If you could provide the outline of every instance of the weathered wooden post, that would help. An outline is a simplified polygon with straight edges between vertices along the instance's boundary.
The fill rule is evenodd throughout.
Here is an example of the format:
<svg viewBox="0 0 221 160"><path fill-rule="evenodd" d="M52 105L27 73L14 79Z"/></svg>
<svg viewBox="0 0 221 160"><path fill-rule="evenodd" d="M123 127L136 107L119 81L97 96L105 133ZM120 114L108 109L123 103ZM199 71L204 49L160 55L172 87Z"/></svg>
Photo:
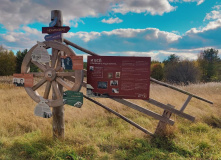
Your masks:
<svg viewBox="0 0 221 160"><path fill-rule="evenodd" d="M166 136L167 134L167 128L166 130L167 126L167 123L164 122L160 120L158 124L154 134L158 136ZM173 113L167 110L164 110L162 117L163 117L169 120L172 114ZM170 107L172 108L176 108L175 107L169 104L166 105Z"/></svg>
<svg viewBox="0 0 221 160"><path fill-rule="evenodd" d="M53 129L53 137L56 138L60 139L64 139L64 127L65 129L64 120L64 107L63 105L58 107L53 107L53 112L52 110L53 117L53 121L52 125ZM57 16L57 22L54 27L61 27L63 25L63 21L62 12L59 10L52 10L51 13L51 21L53 21ZM52 49L52 57L58 56L55 49ZM61 94L63 94L63 86L59 84L58 83L59 89ZM55 99L60 97L56 97L55 91L53 89L53 95L52 99ZM63 33L61 37L61 39L55 40L56 41L63 42Z"/></svg>

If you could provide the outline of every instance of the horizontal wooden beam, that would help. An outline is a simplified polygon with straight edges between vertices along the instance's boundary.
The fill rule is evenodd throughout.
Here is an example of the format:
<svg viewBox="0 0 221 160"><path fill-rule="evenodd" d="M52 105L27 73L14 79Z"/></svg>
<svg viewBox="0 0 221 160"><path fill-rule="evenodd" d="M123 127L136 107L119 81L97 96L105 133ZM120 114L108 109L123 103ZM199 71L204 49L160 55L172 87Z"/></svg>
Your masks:
<svg viewBox="0 0 221 160"><path fill-rule="evenodd" d="M160 85L173 89L180 92L188 95L203 101L209 103L209 104L213 104L214 103L201 97L197 96L193 94L183 90L173 86L165 83L157 80L153 78L150 78L150 82L151 81Z"/></svg>
<svg viewBox="0 0 221 160"><path fill-rule="evenodd" d="M178 115L191 121L194 121L195 119L196 118L192 116L182 112L166 105L162 103L150 98L149 100L143 100L145 101L156 106L169 111Z"/></svg>
<svg viewBox="0 0 221 160"><path fill-rule="evenodd" d="M131 108L141 112L156 119L160 120L171 125L175 124L174 123L174 121L167 118L164 118L164 117L160 115L145 108L139 106L133 103L123 99L110 98L113 100L120 103L125 105Z"/></svg>

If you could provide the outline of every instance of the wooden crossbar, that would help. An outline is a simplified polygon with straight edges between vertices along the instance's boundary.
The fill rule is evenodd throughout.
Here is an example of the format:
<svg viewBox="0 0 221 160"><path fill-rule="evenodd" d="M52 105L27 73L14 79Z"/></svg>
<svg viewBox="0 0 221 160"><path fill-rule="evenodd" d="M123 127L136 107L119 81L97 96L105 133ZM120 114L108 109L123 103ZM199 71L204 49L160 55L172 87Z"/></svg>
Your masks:
<svg viewBox="0 0 221 160"><path fill-rule="evenodd" d="M156 106L169 111L178 115L191 121L194 121L195 119L196 118L192 116L182 112L171 107L169 107L169 106L155 100L150 98L149 100L143 100L145 101Z"/></svg>
<svg viewBox="0 0 221 160"><path fill-rule="evenodd" d="M125 105L131 108L141 112L147 115L159 120L169 124L172 125L174 125L174 121L171 120L167 118L165 118L162 116L154 112L139 106L133 103L123 99L119 99L111 98L113 100L120 103Z"/></svg>

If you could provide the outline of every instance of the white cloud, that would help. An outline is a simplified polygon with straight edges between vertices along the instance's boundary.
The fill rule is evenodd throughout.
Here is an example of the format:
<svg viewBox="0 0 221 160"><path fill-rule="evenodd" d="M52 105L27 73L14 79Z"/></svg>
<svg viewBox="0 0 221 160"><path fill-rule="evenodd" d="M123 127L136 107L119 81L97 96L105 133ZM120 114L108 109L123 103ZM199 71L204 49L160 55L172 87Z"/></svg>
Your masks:
<svg viewBox="0 0 221 160"><path fill-rule="evenodd" d="M120 13L125 14L129 12L140 13L150 13L153 15L161 15L165 13L170 12L176 9L174 8L176 7L171 6L168 0L153 0L155 1L147 0L141 0L137 1L133 0L124 0L126 1L122 1L122 2L115 5L112 10L117 13Z"/></svg>
<svg viewBox="0 0 221 160"><path fill-rule="evenodd" d="M197 2L197 5L203 4L202 3L206 0L169 0L169 2Z"/></svg>
<svg viewBox="0 0 221 160"><path fill-rule="evenodd" d="M16 40L14 36L12 35L4 35L3 38L9 42L15 42Z"/></svg>
<svg viewBox="0 0 221 160"><path fill-rule="evenodd" d="M58 9L62 11L63 15L64 25L72 25L76 27L76 23L71 23L72 21L79 20L79 18L91 16L94 17L98 16L103 15L111 11L119 13L125 13L129 12L140 13L150 13L153 15L161 15L165 13L173 11L176 7L171 6L168 0L138 0L140 1L134 0L98 0L94 1L82 0L67 0L63 1L53 0L37 0L39 1L33 0L21 0L17 1L13 0L1 0L0 9L0 24L3 24L5 28L11 30L18 29L22 25L26 25L30 23L39 22L49 24L50 20L50 13L52 9ZM118 22L122 21L119 18Z"/></svg>
<svg viewBox="0 0 221 160"><path fill-rule="evenodd" d="M106 20L107 19L102 19L102 21L100 22L111 24L116 23L120 23L124 20L122 20L117 17L115 18L110 18Z"/></svg>

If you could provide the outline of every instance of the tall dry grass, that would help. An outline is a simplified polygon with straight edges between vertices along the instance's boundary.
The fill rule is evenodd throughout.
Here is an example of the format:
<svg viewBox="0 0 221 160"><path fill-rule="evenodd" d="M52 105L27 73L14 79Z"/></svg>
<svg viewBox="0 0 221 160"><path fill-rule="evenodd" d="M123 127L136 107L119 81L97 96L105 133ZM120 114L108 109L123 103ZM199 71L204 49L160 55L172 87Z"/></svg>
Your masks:
<svg viewBox="0 0 221 160"><path fill-rule="evenodd" d="M86 158L94 158L92 155L96 157L107 157L115 159L117 155L123 156L124 152L119 149L119 145L125 145L126 141L138 138L145 138L149 139L150 137L117 117L89 101L84 99L84 105L80 109L65 105L65 144L72 146L75 151L80 155ZM14 87L14 86L8 83L13 77L3 77L0 86L0 142L5 144L5 146L12 145L8 140L14 138L21 137L29 133L40 133L37 135L50 140L52 136L52 119L46 119L34 116L34 109L37 104L29 97L23 88ZM205 84L194 84L187 86L176 86L214 102L214 106L194 98L192 99L184 112L196 117L196 123L192 123L173 114L172 118L175 122L174 126L170 128L177 137L174 141L178 144L190 149L195 147L198 143L197 138L198 132L193 134L192 131L197 130L198 124L203 124L201 128L205 128L204 124L208 123L207 131L211 129L214 122L210 117L221 118L221 83L209 83ZM97 101L111 108L134 121L144 127L149 131L154 132L159 121L132 109L111 100L102 98L96 98ZM166 104L174 105L176 109L180 108L188 96L178 92L155 84L151 84L150 91L150 97ZM137 104L160 114L162 114L163 110L159 108L141 100L129 100ZM221 137L221 133L212 138L208 137L205 138L209 144ZM212 132L208 131L199 136L210 136L207 134L218 133L218 131L216 130ZM44 86L38 90L41 95L44 91ZM85 88L81 91L85 93ZM219 144L220 150L221 148L221 144Z"/></svg>

